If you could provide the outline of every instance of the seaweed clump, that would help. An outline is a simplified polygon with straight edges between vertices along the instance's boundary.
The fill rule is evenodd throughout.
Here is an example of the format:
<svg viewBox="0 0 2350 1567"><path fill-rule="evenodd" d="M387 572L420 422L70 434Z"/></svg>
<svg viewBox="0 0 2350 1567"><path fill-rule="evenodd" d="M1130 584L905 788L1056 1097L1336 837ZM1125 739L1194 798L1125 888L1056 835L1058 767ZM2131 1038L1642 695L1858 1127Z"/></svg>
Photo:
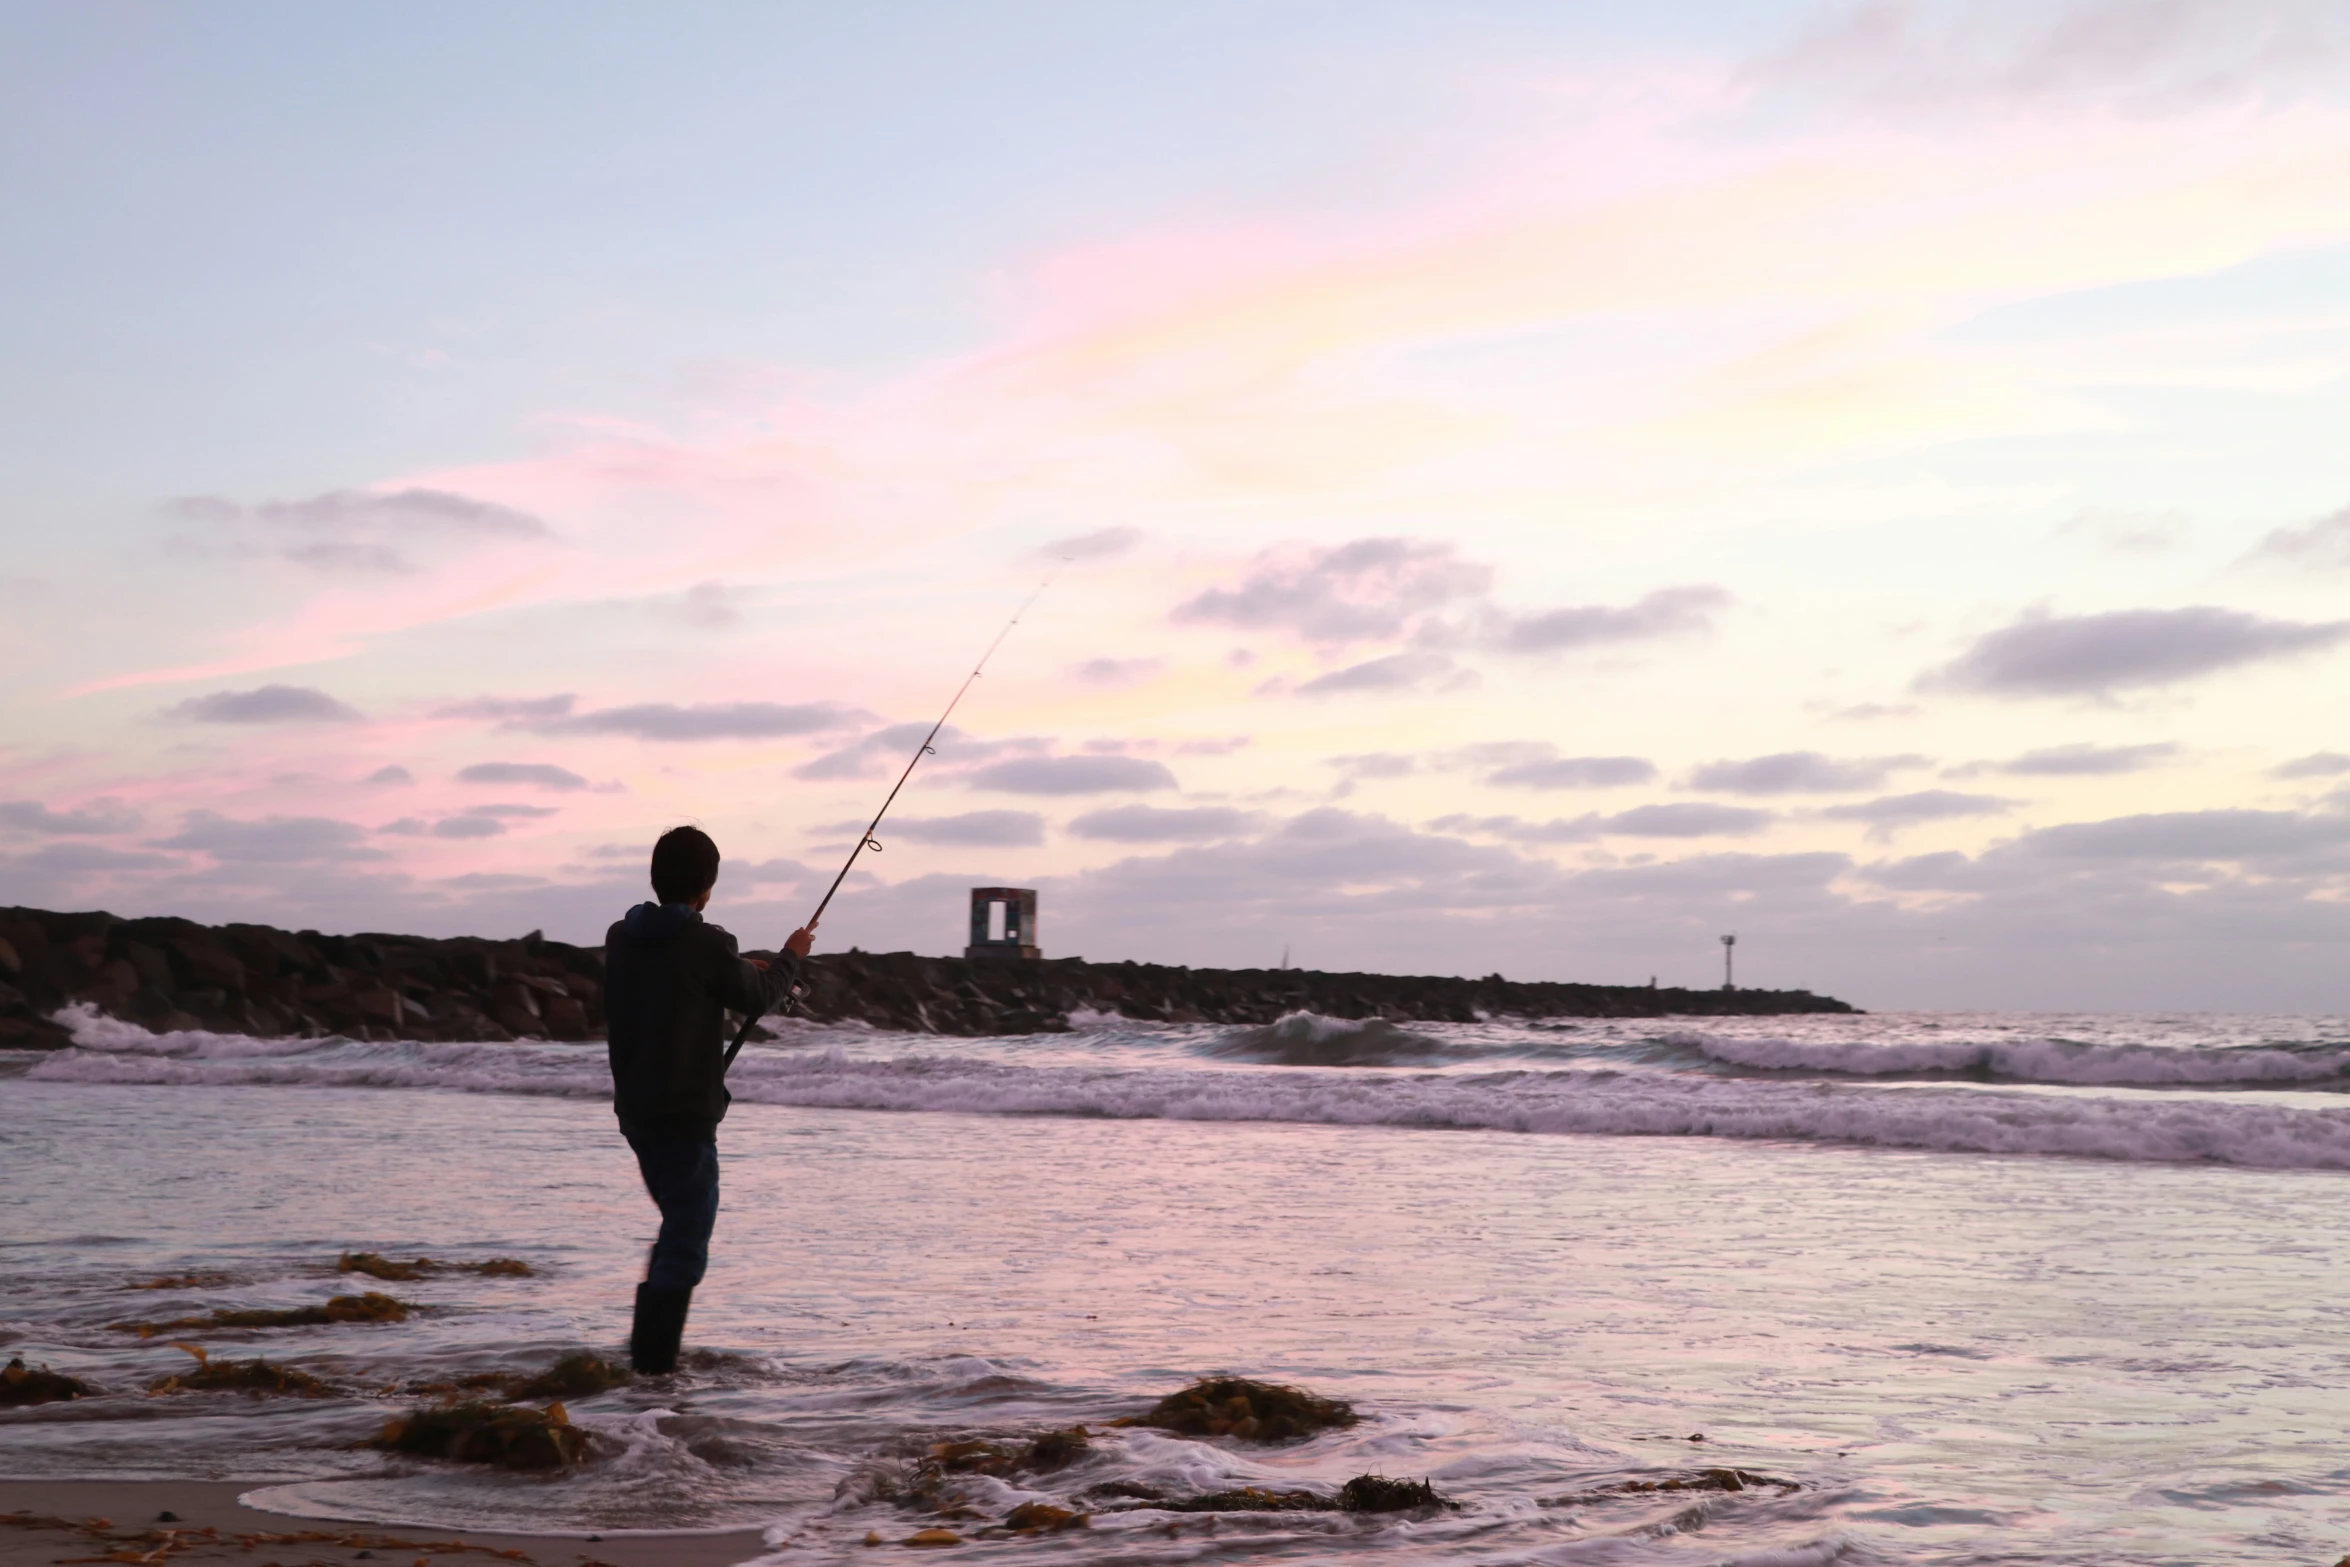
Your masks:
<svg viewBox="0 0 2350 1567"><path fill-rule="evenodd" d="M28 1367L21 1356L11 1358L0 1371L0 1407L15 1408L92 1396L100 1390L74 1377L52 1371L46 1366Z"/></svg>
<svg viewBox="0 0 2350 1567"><path fill-rule="evenodd" d="M1143 1425L1195 1437L1231 1437L1245 1441L1280 1442L1355 1424L1359 1418L1351 1405L1290 1386L1229 1377L1204 1379L1163 1399L1147 1413L1115 1424Z"/></svg>
<svg viewBox="0 0 2350 1567"><path fill-rule="evenodd" d="M1067 1529L1089 1527L1089 1515L1041 1502L1028 1502L1015 1507L1003 1520L1005 1526L1017 1533L1056 1532Z"/></svg>
<svg viewBox="0 0 2350 1567"><path fill-rule="evenodd" d="M488 1396L507 1401L539 1399L577 1399L593 1396L633 1381L633 1372L586 1351L576 1351L563 1355L545 1370L534 1374L511 1371L485 1371L435 1380L417 1379L404 1384L399 1391L410 1395L445 1399L456 1396Z"/></svg>
<svg viewBox="0 0 2350 1567"><path fill-rule="evenodd" d="M150 1394L167 1394L188 1391L246 1391L258 1397L270 1394L315 1398L333 1396L334 1390L316 1376L292 1367L271 1364L264 1357L242 1362L230 1360L214 1361L202 1347L185 1342L174 1345L195 1358L195 1369L167 1376L148 1385Z"/></svg>
<svg viewBox="0 0 2350 1567"><path fill-rule="evenodd" d="M591 1397L633 1381L633 1372L586 1351L575 1351L559 1358L546 1371L528 1379L512 1378L507 1382L508 1397L514 1399L558 1399Z"/></svg>
<svg viewBox="0 0 2350 1567"><path fill-rule="evenodd" d="M1678 1474L1655 1480L1628 1480L1600 1487L1592 1491L1558 1499L1549 1505L1587 1501L1617 1496L1706 1491L1733 1493L1762 1488L1776 1488L1782 1495L1802 1489L1798 1482L1727 1467L1716 1467Z"/></svg>
<svg viewBox="0 0 2350 1567"><path fill-rule="evenodd" d="M212 1272L167 1275L122 1286L128 1291L143 1291L181 1290L218 1287L237 1282L235 1276L225 1273Z"/></svg>
<svg viewBox="0 0 2350 1567"><path fill-rule="evenodd" d="M1414 1482L1366 1473L1348 1480L1339 1493L1338 1501L1343 1510L1355 1513L1386 1513L1433 1509L1458 1509L1459 1504L1439 1494L1428 1480Z"/></svg>
<svg viewBox="0 0 2350 1567"><path fill-rule="evenodd" d="M400 1262L372 1252L343 1252L338 1258L336 1271L341 1274L361 1274L389 1282L412 1282L445 1272L463 1272L485 1277L530 1277L536 1272L527 1262L513 1258L497 1258L475 1263L442 1261L426 1257Z"/></svg>
<svg viewBox="0 0 2350 1567"><path fill-rule="evenodd" d="M920 1475L933 1477L969 1473L1003 1476L1025 1471L1046 1472L1066 1467L1090 1450L1090 1433L1083 1425L1045 1433L1026 1443L971 1439L933 1444L920 1464Z"/></svg>
<svg viewBox="0 0 2350 1567"><path fill-rule="evenodd" d="M586 1436L571 1423L560 1401L542 1410L516 1405L471 1401L415 1410L386 1424L367 1445L386 1451L528 1471L567 1468L583 1460L586 1450Z"/></svg>
<svg viewBox="0 0 2350 1567"><path fill-rule="evenodd" d="M125 1322L112 1324L118 1330L135 1331L144 1339L164 1330L220 1328L269 1328L359 1322L404 1322L414 1305L373 1291L357 1295L341 1295L330 1298L324 1305L293 1308L217 1309L205 1317L186 1317L163 1322Z"/></svg>
<svg viewBox="0 0 2350 1567"><path fill-rule="evenodd" d="M1349 1479L1335 1496L1304 1489L1280 1490L1251 1486L1170 1499L1151 1487L1116 1480L1092 1487L1089 1495L1134 1497L1150 1508L1177 1513L1268 1512L1338 1512L1374 1514L1436 1509L1458 1510L1459 1504L1437 1492L1429 1481L1399 1480L1369 1473Z"/></svg>

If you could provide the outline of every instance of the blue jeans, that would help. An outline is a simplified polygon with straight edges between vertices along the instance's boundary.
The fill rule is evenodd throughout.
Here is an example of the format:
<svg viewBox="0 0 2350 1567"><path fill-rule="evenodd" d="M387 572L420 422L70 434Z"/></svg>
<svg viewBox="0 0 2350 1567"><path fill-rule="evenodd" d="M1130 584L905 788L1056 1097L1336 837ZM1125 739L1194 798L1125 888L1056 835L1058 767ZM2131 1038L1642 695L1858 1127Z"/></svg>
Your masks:
<svg viewBox="0 0 2350 1567"><path fill-rule="evenodd" d="M701 1282L706 1271L710 1239L719 1205L719 1168L715 1141L646 1136L629 1136L647 1190L661 1213L661 1224L650 1257L645 1284L658 1289L691 1290Z"/></svg>

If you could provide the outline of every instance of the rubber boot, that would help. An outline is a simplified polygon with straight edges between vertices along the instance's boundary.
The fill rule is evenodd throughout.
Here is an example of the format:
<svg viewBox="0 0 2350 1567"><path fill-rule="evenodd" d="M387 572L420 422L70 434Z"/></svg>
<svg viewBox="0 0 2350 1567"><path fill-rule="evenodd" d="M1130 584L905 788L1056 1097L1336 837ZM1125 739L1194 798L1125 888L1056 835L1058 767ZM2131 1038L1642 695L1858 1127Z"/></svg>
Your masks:
<svg viewBox="0 0 2350 1567"><path fill-rule="evenodd" d="M630 1341L631 1366L638 1374L659 1375L674 1372L693 1291L689 1289L663 1289L640 1283L636 1290L634 1320Z"/></svg>

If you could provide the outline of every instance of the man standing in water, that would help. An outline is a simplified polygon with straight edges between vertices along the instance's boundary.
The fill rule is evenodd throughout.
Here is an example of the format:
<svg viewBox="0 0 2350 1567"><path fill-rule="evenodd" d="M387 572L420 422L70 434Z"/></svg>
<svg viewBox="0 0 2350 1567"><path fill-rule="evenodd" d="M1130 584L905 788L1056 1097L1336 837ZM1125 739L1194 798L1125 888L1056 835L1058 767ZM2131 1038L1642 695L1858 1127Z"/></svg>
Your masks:
<svg viewBox="0 0 2350 1567"><path fill-rule="evenodd" d="M651 855L651 881L658 901L639 904L608 930L606 952L608 1037L615 1112L662 1219L643 1283L636 1290L630 1361L640 1374L674 1371L693 1290L704 1277L720 1193L715 1131L732 1098L724 1086L726 1011L753 1014L770 1011L788 996L813 937L810 929L795 930L775 968L741 957L734 936L702 919L717 877L721 856L713 840L697 827L679 826L660 836Z"/></svg>

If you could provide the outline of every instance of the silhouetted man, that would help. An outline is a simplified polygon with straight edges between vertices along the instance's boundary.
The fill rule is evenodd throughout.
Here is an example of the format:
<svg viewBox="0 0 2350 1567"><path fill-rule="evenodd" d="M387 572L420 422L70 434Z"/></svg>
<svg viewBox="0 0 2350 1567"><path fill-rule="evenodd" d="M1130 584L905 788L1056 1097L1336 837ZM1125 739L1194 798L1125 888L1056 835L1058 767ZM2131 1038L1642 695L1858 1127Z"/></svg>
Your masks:
<svg viewBox="0 0 2350 1567"><path fill-rule="evenodd" d="M693 1290L702 1280L720 1197L715 1131L732 1097L724 1087L726 1011L753 1014L771 1010L787 996L813 940L810 929L796 930L773 969L740 956L734 936L702 919L718 874L720 854L713 840L698 828L682 825L663 834L651 853L651 882L658 901L638 905L607 931L607 1017L615 1112L662 1219L644 1281L637 1289L629 1355L637 1372L658 1374L674 1371Z"/></svg>

